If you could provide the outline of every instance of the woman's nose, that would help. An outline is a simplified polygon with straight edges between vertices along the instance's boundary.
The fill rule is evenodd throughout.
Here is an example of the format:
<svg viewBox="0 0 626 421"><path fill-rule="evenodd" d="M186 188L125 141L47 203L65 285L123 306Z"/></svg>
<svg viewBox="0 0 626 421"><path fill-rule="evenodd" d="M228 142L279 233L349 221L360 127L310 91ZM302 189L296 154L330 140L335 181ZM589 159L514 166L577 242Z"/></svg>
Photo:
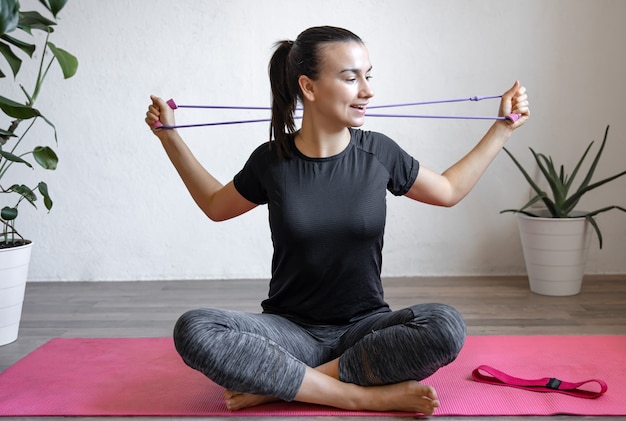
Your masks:
<svg viewBox="0 0 626 421"><path fill-rule="evenodd" d="M374 96L374 92L369 81L368 80L364 80L361 85L360 93L360 97L365 98L370 98Z"/></svg>

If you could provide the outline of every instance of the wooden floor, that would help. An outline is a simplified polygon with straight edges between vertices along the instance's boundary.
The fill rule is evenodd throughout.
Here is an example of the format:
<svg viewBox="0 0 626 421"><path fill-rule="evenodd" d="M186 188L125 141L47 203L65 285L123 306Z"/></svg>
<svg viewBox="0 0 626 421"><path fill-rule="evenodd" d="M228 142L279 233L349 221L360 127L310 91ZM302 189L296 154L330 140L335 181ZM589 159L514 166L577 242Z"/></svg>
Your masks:
<svg viewBox="0 0 626 421"><path fill-rule="evenodd" d="M266 295L267 280L230 280L226 281L95 282L73 283L28 283L19 338L15 343L0 347L0 372L50 339L57 337L156 337L169 336L176 318L187 309L204 306L211 306L250 311L260 310L259 303ZM560 334L565 335L626 334L626 275L586 277L581 295L569 297L547 297L534 294L529 291L526 278L517 277L467 278L388 278L384 281L387 300L393 309L421 302L442 302L453 305L463 313L468 323L468 335L517 335ZM558 416L557 420L603 419L607 417L582 417ZM348 420L357 419L352 417L323 417L324 420L338 419ZM492 417L491 420L503 419L514 421L522 417ZM247 417L232 417L223 419L231 421L251 419ZM399 418L367 418L373 420L396 420ZM534 420L555 419L555 417L533 417ZM462 420L477 419L464 416ZM622 419L626 417L613 417L612 420ZM281 421L290 421L294 418L285 418ZM167 420L184 419L167 417ZM445 420L452 417L436 417ZM119 418L106 418L111 421Z"/></svg>

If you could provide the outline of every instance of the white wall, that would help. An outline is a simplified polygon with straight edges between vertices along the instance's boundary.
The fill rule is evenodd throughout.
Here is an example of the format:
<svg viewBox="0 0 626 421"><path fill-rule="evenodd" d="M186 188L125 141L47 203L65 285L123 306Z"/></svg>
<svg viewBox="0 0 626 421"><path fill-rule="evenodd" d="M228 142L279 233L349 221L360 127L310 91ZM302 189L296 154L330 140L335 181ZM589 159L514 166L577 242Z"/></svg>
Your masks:
<svg viewBox="0 0 626 421"><path fill-rule="evenodd" d="M591 140L601 140L606 124L611 124L610 142L598 176L606 176L625 168L626 120L623 116L626 64L624 53L626 2L609 0L473 0L376 0L323 0L304 2L289 0L185 0L73 0L64 8L54 42L79 57L79 74L64 82L54 73L42 93L37 107L58 126L60 163L57 172L34 175L36 180L45 176L56 204L50 214L23 208L22 230L36 242L30 272L30 280L94 280L250 278L269 278L271 247L265 206L234 220L218 224L210 222L195 206L161 148L143 122L149 94L175 98L179 103L268 105L267 63L275 41L294 37L306 27L324 24L343 26L359 34L368 45L374 68L375 104L382 104L502 93L518 78L527 86L532 102L532 119L515 134L508 147L525 162L530 163L529 146L557 156L557 160L571 166ZM470 275L523 274L525 270L514 215L499 215L500 209L522 205L529 195L527 185L508 157L501 154L469 197L453 209L441 209L389 196L384 275ZM364 128L388 133L424 165L442 171L469 150L491 123L478 121L369 119ZM221 180L228 182L257 145L267 139L266 123L186 130L182 133L200 160ZM598 218L606 240L602 252L593 243L587 273L626 273L626 215L613 211ZM495 114L498 101L418 107L408 112L421 113ZM589 197L583 206L590 209L612 204L626 205L626 177ZM259 117L258 113L178 111L178 123ZM7 95L10 90L8 79L0 82L0 94ZM40 126L41 136L49 136L48 128ZM22 0L25 5L39 2Z"/></svg>

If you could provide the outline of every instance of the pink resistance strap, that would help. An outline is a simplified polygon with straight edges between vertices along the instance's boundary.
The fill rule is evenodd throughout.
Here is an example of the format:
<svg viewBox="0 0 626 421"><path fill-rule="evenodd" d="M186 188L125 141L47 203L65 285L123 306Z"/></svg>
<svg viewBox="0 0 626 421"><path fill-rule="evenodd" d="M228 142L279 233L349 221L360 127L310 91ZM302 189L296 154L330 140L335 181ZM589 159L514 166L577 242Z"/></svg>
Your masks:
<svg viewBox="0 0 626 421"><path fill-rule="evenodd" d="M487 365L481 365L472 372L472 376L475 381L490 384L508 386L538 392L556 392L581 398L594 399L600 396L606 392L608 388L606 383L602 380L594 379L576 383L562 381L555 378L544 378L532 380L517 378L506 374ZM580 389L579 387L588 383L597 383L600 387L600 391L596 392ZM488 373L490 375L486 375L480 372Z"/></svg>

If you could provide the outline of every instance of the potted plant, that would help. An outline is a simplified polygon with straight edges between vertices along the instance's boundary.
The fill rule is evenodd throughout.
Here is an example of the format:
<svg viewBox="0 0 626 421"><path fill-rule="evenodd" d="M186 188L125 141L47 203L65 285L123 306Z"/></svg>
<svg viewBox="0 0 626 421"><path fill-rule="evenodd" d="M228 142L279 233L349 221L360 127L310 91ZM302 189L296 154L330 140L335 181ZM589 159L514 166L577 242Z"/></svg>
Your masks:
<svg viewBox="0 0 626 421"><path fill-rule="evenodd" d="M508 149L504 149L522 173L534 192L534 196L521 209L507 209L500 212L513 212L518 214L518 223L531 290L539 294L564 296L579 294L590 241L592 227L598 239L600 249L604 243L598 223L593 217L601 213L616 209L626 212L626 208L616 205L607 206L593 211L584 211L577 208L578 203L586 193L626 174L624 171L598 181L591 181L605 147L609 129L607 125L604 138L584 178L574 191L573 186L574 181L594 142L591 142L574 168L571 174L567 174L563 165L557 170L552 157L530 150L545 182L549 187L549 191L545 191L533 179Z"/></svg>
<svg viewBox="0 0 626 421"><path fill-rule="evenodd" d="M12 74L13 82L20 94L21 99L11 99L0 95L0 108L3 118L7 122L5 127L0 127L0 320L0 346L15 341L17 337L32 242L24 237L16 229L19 205L26 202L36 208L39 195L49 212L53 205L46 182L41 181L35 186L29 186L16 180L14 168L21 166L34 168L33 161L46 170L56 170L58 159L53 149L46 145L27 145L28 133L35 123L42 120L50 126L53 139L56 145L57 135L55 127L38 109L34 108L44 82L53 63L58 63L65 79L70 78L76 73L78 62L74 56L53 44L49 39L56 24L58 14L68 0L39 0L50 18L45 17L37 11L21 11L18 0L0 0L0 51L5 61L0 63L0 78L9 79L7 68ZM18 83L18 76L24 65L36 66L36 78L30 87Z"/></svg>

